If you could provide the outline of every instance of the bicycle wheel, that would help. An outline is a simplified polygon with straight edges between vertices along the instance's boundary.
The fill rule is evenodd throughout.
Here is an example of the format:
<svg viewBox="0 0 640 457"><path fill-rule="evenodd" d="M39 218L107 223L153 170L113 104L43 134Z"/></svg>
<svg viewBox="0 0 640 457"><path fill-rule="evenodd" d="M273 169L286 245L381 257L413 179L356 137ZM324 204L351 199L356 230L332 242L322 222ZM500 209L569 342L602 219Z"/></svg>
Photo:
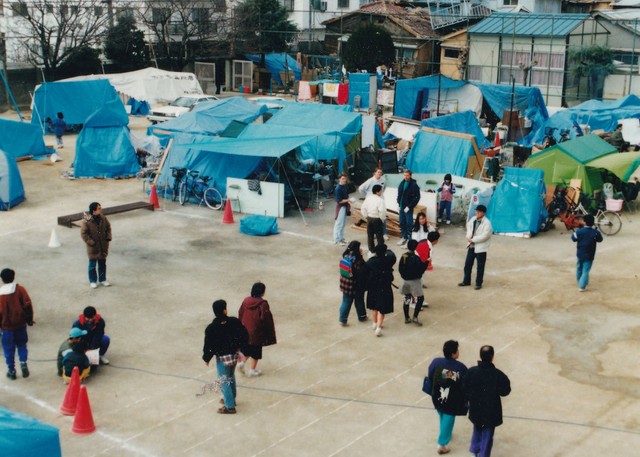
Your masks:
<svg viewBox="0 0 640 457"><path fill-rule="evenodd" d="M219 191L212 187L210 187L205 190L204 195L204 200L207 206L211 209L215 210L219 210L222 208L222 204L223 200L221 195Z"/></svg>
<svg viewBox="0 0 640 457"><path fill-rule="evenodd" d="M172 192L171 197L173 202L174 201L178 200L179 196L180 186L180 181L177 179L176 179L172 188Z"/></svg>
<svg viewBox="0 0 640 457"><path fill-rule="evenodd" d="M600 231L606 235L611 236L617 234L621 230L622 222L621 218L617 213L610 211L605 211L603 212L599 212L596 222L596 224Z"/></svg>
<svg viewBox="0 0 640 457"><path fill-rule="evenodd" d="M187 200L188 200L188 196L189 190L186 182L182 182L180 185L179 192L179 201L181 205L184 205Z"/></svg>

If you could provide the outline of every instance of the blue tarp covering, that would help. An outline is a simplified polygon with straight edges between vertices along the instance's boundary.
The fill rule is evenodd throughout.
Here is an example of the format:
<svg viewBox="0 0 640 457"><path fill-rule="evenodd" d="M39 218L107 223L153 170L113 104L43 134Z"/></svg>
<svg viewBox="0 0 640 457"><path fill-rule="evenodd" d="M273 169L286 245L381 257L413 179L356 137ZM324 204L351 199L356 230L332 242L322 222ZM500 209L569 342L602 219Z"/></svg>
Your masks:
<svg viewBox="0 0 640 457"><path fill-rule="evenodd" d="M300 64L293 58L285 53L271 53L265 55L265 67L271 74L274 81L279 85L283 85L280 75L280 73L293 72L296 81L301 79L301 71ZM245 57L253 62L257 64L260 62L261 58L260 54L246 54Z"/></svg>
<svg viewBox="0 0 640 457"><path fill-rule="evenodd" d="M495 233L524 233L537 234L546 215L545 204L546 187L543 178L543 170L507 167L504 170L504 177L498 184L488 207L487 216L491 222Z"/></svg>
<svg viewBox="0 0 640 457"><path fill-rule="evenodd" d="M31 123L43 125L46 118L55 119L58 112L63 112L66 124L84 124L93 113L110 101L118 100L122 106L121 100L112 85L106 80L97 80L93 81L61 82L44 83L35 90L33 113Z"/></svg>
<svg viewBox="0 0 640 457"><path fill-rule="evenodd" d="M423 126L454 132L469 134L475 137L477 147L481 151L492 144L484 136L475 115L470 109L466 111L423 120L421 124Z"/></svg>
<svg viewBox="0 0 640 457"><path fill-rule="evenodd" d="M273 217L258 215L249 215L240 220L240 232L252 236L265 236L274 234L278 234L278 228L277 219Z"/></svg>
<svg viewBox="0 0 640 457"><path fill-rule="evenodd" d="M22 202L25 198L24 189L20 173L14 157L0 149L0 210L6 211Z"/></svg>
<svg viewBox="0 0 640 457"><path fill-rule="evenodd" d="M203 102L195 106L193 110L177 118L148 127L147 134L153 134L160 133L165 131L207 135L216 135L222 132L234 120L246 123L251 122L268 110L265 105L252 103L241 97L231 97L225 99Z"/></svg>
<svg viewBox="0 0 640 457"><path fill-rule="evenodd" d="M41 127L33 124L4 119L0 119L0 148L15 158L30 155L41 155L54 152L46 149L43 138L43 132Z"/></svg>
<svg viewBox="0 0 640 457"><path fill-rule="evenodd" d="M0 407L0 455L4 456L21 457L36 457L34 456L58 457L62 456L59 437L59 430L52 426L39 421L29 416L11 411L7 409Z"/></svg>
<svg viewBox="0 0 640 457"><path fill-rule="evenodd" d="M134 98L130 98L127 102L127 105L131 106L131 115L147 115L150 110L150 104L146 101L139 101Z"/></svg>
<svg viewBox="0 0 640 457"><path fill-rule="evenodd" d="M416 136L415 142L410 151L407 157L406 164L408 169L415 173L449 173L460 176L466 176L469 161L469 157L474 156L475 152L470 141L465 139L447 136L423 131L419 131Z"/></svg>
<svg viewBox="0 0 640 457"><path fill-rule="evenodd" d="M559 138L559 130L564 129L570 129L570 135L573 139L576 135L576 129L572 128L575 125L589 125L591 130L601 129L607 132L614 131L620 119L631 118L640 118L640 98L635 95L628 95L628 96L612 101L605 102L596 100L590 100L570 108L557 112L546 121L543 126L536 134L534 140L536 142L541 143L545 136L545 129L549 127L554 127L557 129L554 134L557 141Z"/></svg>
<svg viewBox="0 0 640 457"><path fill-rule="evenodd" d="M371 77L375 74L363 73L349 73L349 89L348 104L351 106L356 106L354 101L356 96L360 96L360 108L365 109L370 108L369 104L370 94Z"/></svg>
<svg viewBox="0 0 640 457"><path fill-rule="evenodd" d="M415 112L417 102L424 90L438 90L439 85L441 89L455 89L464 86L468 82L454 80L448 77L436 75L410 79L398 80L395 87L395 94L394 115L400 117L412 119Z"/></svg>
<svg viewBox="0 0 640 457"><path fill-rule="evenodd" d="M79 134L76 144L76 154L74 164L74 177L79 178L101 177L110 178L134 176L140 168L134 149L130 141L128 125L128 117L119 98L117 101L111 101L95 112L86 121L83 129Z"/></svg>

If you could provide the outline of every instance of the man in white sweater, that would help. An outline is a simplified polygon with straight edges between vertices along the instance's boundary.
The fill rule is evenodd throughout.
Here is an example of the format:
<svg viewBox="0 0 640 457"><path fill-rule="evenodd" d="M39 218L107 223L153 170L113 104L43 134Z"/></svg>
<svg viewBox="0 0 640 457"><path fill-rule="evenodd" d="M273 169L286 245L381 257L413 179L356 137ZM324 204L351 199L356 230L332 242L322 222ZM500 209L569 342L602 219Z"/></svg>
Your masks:
<svg viewBox="0 0 640 457"><path fill-rule="evenodd" d="M365 197L370 196L373 192L373 188L376 184L381 186L383 193L386 185L386 180L384 176L382 168L375 168L373 176L360 185L358 189L361 195ZM385 241L389 239L387 235L386 220L384 220L383 225L383 237Z"/></svg>
<svg viewBox="0 0 640 457"><path fill-rule="evenodd" d="M462 286L469 286L471 283L471 275L474 262L477 258L477 271L476 276L475 289L478 290L482 288L486 257L492 234L492 225L488 218L485 216L487 209L484 205L478 205L476 209L476 216L471 218L467 224L467 231L466 235L467 241L467 254L464 267L464 278L462 282L457 285Z"/></svg>
<svg viewBox="0 0 640 457"><path fill-rule="evenodd" d="M374 252L375 245L374 242L374 235L377 240L377 244L381 244L384 242L383 235L383 225L386 218L386 207L382 194L383 189L381 185L377 184L372 187L372 193L366 197L362 205L361 210L362 215L367 221L368 248L370 252Z"/></svg>

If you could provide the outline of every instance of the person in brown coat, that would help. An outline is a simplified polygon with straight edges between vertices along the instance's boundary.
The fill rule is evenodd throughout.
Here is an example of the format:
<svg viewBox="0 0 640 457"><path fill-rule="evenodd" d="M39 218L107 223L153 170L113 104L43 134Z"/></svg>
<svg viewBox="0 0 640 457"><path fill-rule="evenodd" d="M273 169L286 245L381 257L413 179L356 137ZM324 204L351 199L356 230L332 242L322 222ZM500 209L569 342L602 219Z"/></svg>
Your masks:
<svg viewBox="0 0 640 457"><path fill-rule="evenodd" d="M256 368L259 360L262 358L262 347L272 345L277 343L274 321L267 301L263 299L267 287L262 282L257 282L252 287L251 296L244 299L240 307L238 317L249 333L249 337L248 344L242 349L242 353L247 357L247 368L245 368L245 374L250 377L259 376L262 372Z"/></svg>
<svg viewBox="0 0 640 457"><path fill-rule="evenodd" d="M102 215L102 206L97 202L92 202L89 207L89 211L84 216L81 229L81 236L87 247L87 252L89 260L88 271L89 281L91 288L97 288L99 283L107 287L111 285L106 278L106 259L108 255L109 245L112 238L111 227L109 222L106 216Z"/></svg>

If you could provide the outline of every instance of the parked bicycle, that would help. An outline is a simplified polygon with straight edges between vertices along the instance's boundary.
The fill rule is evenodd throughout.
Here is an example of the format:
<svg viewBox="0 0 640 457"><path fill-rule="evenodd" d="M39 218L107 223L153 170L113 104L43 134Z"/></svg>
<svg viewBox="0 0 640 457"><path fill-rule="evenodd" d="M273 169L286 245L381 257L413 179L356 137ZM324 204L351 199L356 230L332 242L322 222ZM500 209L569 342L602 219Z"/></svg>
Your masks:
<svg viewBox="0 0 640 457"><path fill-rule="evenodd" d="M174 180L171 197L172 197L172 201L176 201L178 199L180 191L180 186L188 170L186 168L176 167L171 167L172 172L172 176Z"/></svg>
<svg viewBox="0 0 640 457"><path fill-rule="evenodd" d="M182 206L193 196L201 205L204 202L210 209L219 210L222 208L223 200L221 193L214 187L208 184L211 178L207 176L199 176L199 171L195 170L186 170L184 180L180 183L179 190L179 201Z"/></svg>

